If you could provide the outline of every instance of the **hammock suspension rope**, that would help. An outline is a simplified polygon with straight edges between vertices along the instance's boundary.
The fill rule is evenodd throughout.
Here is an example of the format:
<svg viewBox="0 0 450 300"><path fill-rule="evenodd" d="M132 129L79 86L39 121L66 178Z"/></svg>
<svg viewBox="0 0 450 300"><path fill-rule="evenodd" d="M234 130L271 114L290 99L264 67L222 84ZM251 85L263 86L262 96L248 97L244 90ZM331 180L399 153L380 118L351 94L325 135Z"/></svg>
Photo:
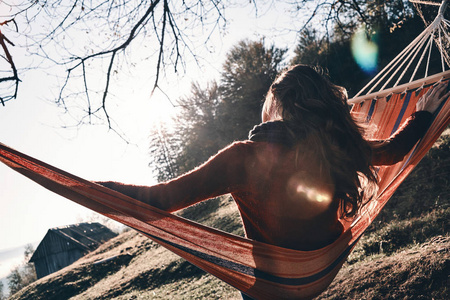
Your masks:
<svg viewBox="0 0 450 300"><path fill-rule="evenodd" d="M389 93L394 93L399 91L399 89L395 89L408 71L412 71L412 75L407 83L401 85L404 90L399 92L404 92L418 87L409 85L414 81L417 86L416 76L419 69L423 64L424 57L428 53L426 62L424 75L420 78L426 79L430 77L428 74L433 44L433 39L439 53L441 61L441 73L446 74L446 69L450 67L449 63L445 58L445 48L443 44L443 40L450 42L448 30L450 22L444 18L444 13L448 6L448 0L444 0L440 5L437 15L428 27L407 46L351 99L349 100L349 104L353 104L358 103L367 99L372 99L380 97L380 93L384 91L389 86ZM421 55L413 70L411 66L421 52ZM443 79L447 79L449 75L443 75ZM375 92L373 91L377 88L380 88ZM384 93L381 97L388 94Z"/></svg>

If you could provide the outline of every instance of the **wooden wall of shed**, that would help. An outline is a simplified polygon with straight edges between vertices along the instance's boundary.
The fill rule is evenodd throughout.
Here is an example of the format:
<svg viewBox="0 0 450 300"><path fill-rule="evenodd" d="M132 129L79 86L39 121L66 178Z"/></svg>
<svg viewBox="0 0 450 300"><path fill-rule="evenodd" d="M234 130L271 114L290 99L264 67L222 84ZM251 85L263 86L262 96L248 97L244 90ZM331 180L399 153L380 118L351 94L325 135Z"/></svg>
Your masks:
<svg viewBox="0 0 450 300"><path fill-rule="evenodd" d="M37 248L33 256L37 260L50 255L54 253L65 252L69 251L73 249L78 249L84 247L79 244L68 240L63 238L59 235L49 230L48 232Z"/></svg>
<svg viewBox="0 0 450 300"><path fill-rule="evenodd" d="M37 276L38 279L48 275L57 271L71 264L86 254L78 249L73 249L66 252L61 252L44 257L34 262Z"/></svg>
<svg viewBox="0 0 450 300"><path fill-rule="evenodd" d="M37 277L40 278L57 271L71 264L82 256L83 256L86 250L76 243L69 241L50 231L49 231L37 249L36 248L37 253L34 261Z"/></svg>

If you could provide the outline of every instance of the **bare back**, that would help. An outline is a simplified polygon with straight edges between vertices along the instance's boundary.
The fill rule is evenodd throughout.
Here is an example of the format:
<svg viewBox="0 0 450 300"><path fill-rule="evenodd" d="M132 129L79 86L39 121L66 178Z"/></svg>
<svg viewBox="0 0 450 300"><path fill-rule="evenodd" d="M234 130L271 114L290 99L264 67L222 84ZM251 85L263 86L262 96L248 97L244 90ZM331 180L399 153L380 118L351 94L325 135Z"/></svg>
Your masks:
<svg viewBox="0 0 450 300"><path fill-rule="evenodd" d="M324 170L313 151L299 156L297 151L278 144L258 142L248 144L249 150L245 163L246 190L232 193L241 213L247 236L252 239L292 249L305 250L316 249L330 243L339 236L342 230L338 218L339 201L334 198L334 185L328 171Z"/></svg>

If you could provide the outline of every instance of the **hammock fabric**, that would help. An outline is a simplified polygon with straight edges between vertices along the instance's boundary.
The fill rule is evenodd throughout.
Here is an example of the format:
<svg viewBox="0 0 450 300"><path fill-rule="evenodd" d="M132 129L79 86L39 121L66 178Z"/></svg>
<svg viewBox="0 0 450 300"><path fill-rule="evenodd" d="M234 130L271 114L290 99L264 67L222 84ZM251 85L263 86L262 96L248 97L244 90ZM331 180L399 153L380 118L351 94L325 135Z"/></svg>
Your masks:
<svg viewBox="0 0 450 300"><path fill-rule="evenodd" d="M363 233L400 184L431 147L450 122L450 101L447 100L434 116L434 120L425 136L406 157L403 161L392 166L380 167L378 173L381 180L379 196L365 207L365 211L353 220L342 220L345 230L341 237L333 243L321 249L310 251L300 251L282 248L250 240L201 225L155 208L102 186L75 176L0 144L0 160L13 169L52 191L86 207L133 228L202 269L212 274L248 295L257 299L280 299L293 298L297 299L310 298L319 294L330 284ZM387 98L362 102L353 106L353 113L365 116L369 123L378 126L377 133L373 138L380 139L389 137L415 109L416 102L431 86L415 91L410 91L405 94L395 94Z"/></svg>

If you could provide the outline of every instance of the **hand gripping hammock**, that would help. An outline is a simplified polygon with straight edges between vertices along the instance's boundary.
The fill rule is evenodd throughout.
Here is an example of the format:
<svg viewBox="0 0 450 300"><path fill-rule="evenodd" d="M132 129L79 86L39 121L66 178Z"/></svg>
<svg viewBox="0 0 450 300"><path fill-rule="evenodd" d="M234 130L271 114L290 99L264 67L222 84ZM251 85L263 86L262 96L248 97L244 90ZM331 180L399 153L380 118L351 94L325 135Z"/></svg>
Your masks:
<svg viewBox="0 0 450 300"><path fill-rule="evenodd" d="M11 168L50 190L86 207L133 228L197 266L256 299L302 299L314 297L324 291L334 278L358 240L400 184L428 151L450 122L450 100L446 100L435 114L431 125L423 138L402 161L392 166L383 166L377 171L380 178L380 192L376 198L366 205L361 213L352 220L342 220L345 229L341 237L333 243L321 249L310 251L300 251L283 248L250 240L201 225L158 209L119 193L73 175L12 149L0 143L0 160ZM437 75L402 85L376 93L369 92L367 96L350 100L349 103L354 104L352 112L364 116L370 124L377 124L377 131L372 138L381 139L389 137L415 109L416 101L438 81L449 81L450 71L446 71Z"/></svg>

